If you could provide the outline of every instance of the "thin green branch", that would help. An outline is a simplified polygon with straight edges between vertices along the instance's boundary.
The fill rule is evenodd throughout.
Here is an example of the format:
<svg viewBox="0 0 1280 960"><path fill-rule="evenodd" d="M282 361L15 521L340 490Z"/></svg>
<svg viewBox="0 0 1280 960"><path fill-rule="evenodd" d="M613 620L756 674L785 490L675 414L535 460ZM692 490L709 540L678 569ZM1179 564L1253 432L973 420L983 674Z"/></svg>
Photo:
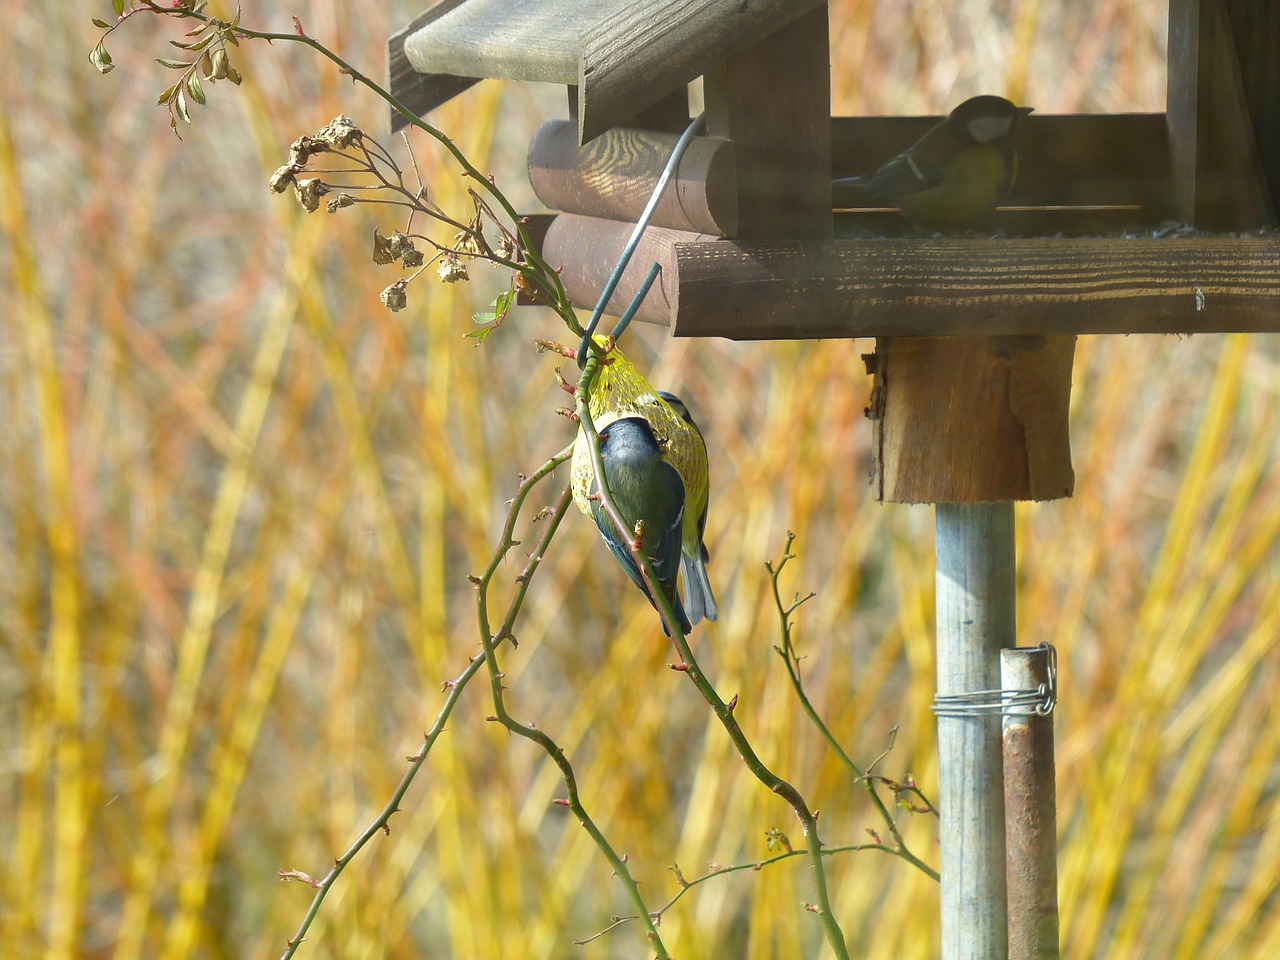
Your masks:
<svg viewBox="0 0 1280 960"><path fill-rule="evenodd" d="M808 856L808 849L789 849L782 853L760 860L723 867L715 867L706 873L692 880L686 880L676 864L668 868L676 876L679 889L670 899L651 912L652 918L659 919L664 915L692 889L709 881L735 873L749 870L755 872L784 861ZM837 854L873 851L894 855L892 848L875 842L822 847L822 856L829 857ZM635 915L615 917L610 925L590 936L574 941L575 945L584 945L599 939L618 927L638 919Z"/></svg>
<svg viewBox="0 0 1280 960"><path fill-rule="evenodd" d="M817 901L810 909L819 916L827 942L838 960L848 960L849 955L842 931L831 908L822 859L823 850L817 827L817 817L794 786L776 775L759 757L734 716L737 697L726 703L703 673L681 628L665 592L653 588L656 578L640 537L626 524L609 490L602 462L600 438L590 414L590 388L602 359L594 349L586 362L576 390L577 412L586 441L601 505L630 549L680 658L672 668L687 674L700 694L711 707L750 772L767 788L784 799L792 808L801 823Z"/></svg>
<svg viewBox="0 0 1280 960"><path fill-rule="evenodd" d="M290 960L304 940L332 886L346 867L371 839L380 832L389 833L389 820L400 809L399 805L445 727L463 691L484 664L492 658L496 642L485 643L485 653L473 658L459 675L444 684L448 695L418 750L409 758L409 766L389 800L376 817L334 863L327 873L318 881L299 871L280 871L281 878L302 880L315 888L315 894L298 928L287 944L280 960ZM536 485L570 458L572 450L571 446L545 462L535 473L523 479L510 505L500 541L485 571L490 578L515 543L513 533L517 519L529 494ZM547 526L517 580L518 586L508 609L507 620L513 620L524 600L528 586L544 555L544 547L556 530L568 507L568 499L562 496L546 522Z"/></svg>
<svg viewBox="0 0 1280 960"><path fill-rule="evenodd" d="M567 804L621 877L660 959L668 956L638 889L625 864L596 827L580 802L574 773L561 748L550 737L535 728L517 723L507 712L496 649L503 639L515 640L511 630L533 574L571 499L570 490L563 492L551 521L521 576L499 631L491 631L487 590L503 556L516 544L510 535L521 504L534 484L568 456L567 451L520 485L497 549L483 575L476 580L478 590L477 613L484 652L451 685L446 703L391 801L320 882L311 881L318 890L309 911L283 957L292 957L337 875L378 830L383 830L440 732L462 688L486 664L497 719L509 730L542 746L560 769L568 791ZM140 0L139 9L214 25L225 39L235 45L237 38L300 43L319 53L358 83L370 89L407 121L443 145L459 166L489 194L516 228L525 263L509 263L526 281L544 292L545 298L574 334L584 334L557 274L535 250L516 210L492 180L482 174L444 133L424 122L380 85L305 32L295 17L296 33L260 31L216 19L186 7L162 7L154 0ZM662 590L651 590L681 659L675 668L686 673L712 708L752 774L791 805L803 827L817 898L813 911L819 915L827 940L838 959L848 957L843 935L832 913L821 859L824 853L817 831L817 819L796 789L773 773L756 754L733 715L737 697L725 704L704 676ZM654 583L652 568L636 533L627 529L606 485L600 457L600 439L588 411L590 391L602 351L592 340L588 346L592 361L586 364L578 387L578 412L596 473L598 490L605 510L628 543L647 583ZM495 223L497 219L475 193L478 218L482 205Z"/></svg>
<svg viewBox="0 0 1280 960"><path fill-rule="evenodd" d="M507 730L540 746L558 767L566 788L566 799L560 802L567 806L606 858L637 910L649 940L660 960L670 959L636 882L628 870L625 859L617 853L587 811L581 800L575 773L562 748L549 735L532 725L525 725L514 719L506 708L502 673L496 655L496 648L503 638L515 639L509 635L515 612L511 609L497 632L491 630L487 599L488 587L497 564L491 564L483 576L477 579L477 614L490 683L491 695L495 713L490 719L499 723ZM562 516L572 500L572 487L566 486L556 507L557 517ZM549 529L539 545L535 555L541 555L555 529ZM522 597L528 581L520 580L516 596Z"/></svg>
<svg viewBox="0 0 1280 960"><path fill-rule="evenodd" d="M280 879L296 879L307 883L315 888L315 894L298 928L287 944L280 960L292 958L303 941L330 890L344 869L378 832L389 833L389 820L400 809L399 804L423 765L465 688L482 666L483 656L477 656L471 660L464 671L445 683L448 693L444 703L418 751L409 758L409 766L390 799L375 818L334 863L327 873L318 881L299 871L279 871Z"/></svg>
<svg viewBox="0 0 1280 960"><path fill-rule="evenodd" d="M891 814L875 787L877 781L890 785L896 794L907 789L915 793L933 810L932 806L914 784L904 787L870 772L885 754L878 758L865 773L845 751L815 709L804 688L800 670L800 658L793 645L791 615L804 603L813 597L811 593L788 604L782 598L779 581L783 569L794 556L790 551L796 535L789 530L782 557L776 565L771 562L764 564L770 574L776 609L779 615L782 644L774 648L784 662L793 688L805 713L824 739L864 788L884 822L894 842L884 849L914 866L937 881L940 877L937 871L914 854L907 846L900 833L895 816Z"/></svg>

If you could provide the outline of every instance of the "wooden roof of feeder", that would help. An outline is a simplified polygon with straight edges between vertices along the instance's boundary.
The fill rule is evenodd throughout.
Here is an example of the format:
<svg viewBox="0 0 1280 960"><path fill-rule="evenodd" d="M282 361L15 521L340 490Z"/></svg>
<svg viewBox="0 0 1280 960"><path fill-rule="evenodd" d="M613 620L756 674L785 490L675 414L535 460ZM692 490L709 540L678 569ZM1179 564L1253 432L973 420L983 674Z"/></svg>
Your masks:
<svg viewBox="0 0 1280 960"><path fill-rule="evenodd" d="M575 87L579 138L582 143L626 122L667 95L680 89L736 50L754 44L787 23L824 4L822 0L582 0L441 0L390 39L389 50L391 92L404 104L422 115L482 78L550 82ZM393 115L393 126L404 121Z"/></svg>

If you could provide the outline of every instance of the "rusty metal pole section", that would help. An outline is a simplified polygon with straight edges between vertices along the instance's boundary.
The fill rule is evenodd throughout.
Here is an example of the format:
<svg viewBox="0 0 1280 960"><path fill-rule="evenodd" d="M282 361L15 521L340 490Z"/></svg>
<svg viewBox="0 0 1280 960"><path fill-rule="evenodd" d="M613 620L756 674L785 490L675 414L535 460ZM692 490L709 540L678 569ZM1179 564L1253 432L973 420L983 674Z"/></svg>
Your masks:
<svg viewBox="0 0 1280 960"><path fill-rule="evenodd" d="M1001 650L1002 686L1005 690L1003 737L1009 931L1009 960L1058 960L1060 955L1057 893L1055 769L1053 711L1057 696L1056 653L1048 643L1037 647Z"/></svg>
<svg viewBox="0 0 1280 960"><path fill-rule="evenodd" d="M1013 503L1005 502L979 504L936 504L936 572L937 702L941 868L941 960L1006 960L1008 953L1006 864L1001 732L1000 650L1015 644L1015 561Z"/></svg>

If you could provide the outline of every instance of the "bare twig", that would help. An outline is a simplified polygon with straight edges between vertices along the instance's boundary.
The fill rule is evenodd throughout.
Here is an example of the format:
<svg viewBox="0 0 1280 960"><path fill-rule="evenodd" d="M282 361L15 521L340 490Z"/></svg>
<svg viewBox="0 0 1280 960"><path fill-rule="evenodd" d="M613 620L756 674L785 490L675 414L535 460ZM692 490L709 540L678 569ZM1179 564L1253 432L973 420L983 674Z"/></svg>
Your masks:
<svg viewBox="0 0 1280 960"><path fill-rule="evenodd" d="M776 608L779 615L782 643L774 648L784 662L790 679L803 710L824 739L867 792L894 841L884 848L936 880L940 879L938 872L914 854L907 846L900 833L895 815L891 814L875 787L876 782L892 783L883 778L869 772L891 751L896 730L892 734L889 746L871 765L865 772L852 760L832 734L813 706L804 689L800 668L802 658L795 649L792 636L791 614L811 597L813 593L788 603L783 600L779 580L783 569L794 556L790 551L796 535L789 531L782 556L776 565L771 562L765 564L770 574ZM894 789L895 797L903 790L910 789L924 799L912 782L911 788ZM925 800L926 804L932 812L932 805Z"/></svg>
<svg viewBox="0 0 1280 960"><path fill-rule="evenodd" d="M299 871L283 871L281 879L307 879L316 892L297 930L289 940L280 960L293 957L318 913L330 889L345 868L372 838L380 832L389 832L390 818L400 809L399 805L445 727L462 692L484 664L492 660L498 639L485 643L485 653L473 658L459 675L445 682L446 699L418 750L408 758L409 766L393 794L376 817L334 863L318 882ZM528 496L536 485L570 458L570 447L546 461L539 469L521 482L511 502L501 538L486 570L486 577L491 577L515 542L513 535L516 522ZM513 621L522 604L530 582L544 555L542 548L554 533L568 506L569 498L562 496L547 521L538 548L532 553L517 580L517 589L508 608L507 622Z"/></svg>
<svg viewBox="0 0 1280 960"><path fill-rule="evenodd" d="M776 775L759 757L733 715L739 699L735 696L728 703L721 698L700 667L681 629L671 604L664 591L653 588L656 578L643 545L623 518L608 487L601 456L601 442L589 410L591 385L602 359L599 350L593 349L585 364L576 391L577 411L588 448L601 504L620 535L629 546L680 658L673 668L686 674L714 712L748 769L764 786L784 799L792 808L801 823L817 900L813 911L819 916L828 943L836 957L846 960L849 956L842 932L831 908L822 861L822 847L817 828L817 817L794 786ZM647 915L642 915L647 925L652 922Z"/></svg>

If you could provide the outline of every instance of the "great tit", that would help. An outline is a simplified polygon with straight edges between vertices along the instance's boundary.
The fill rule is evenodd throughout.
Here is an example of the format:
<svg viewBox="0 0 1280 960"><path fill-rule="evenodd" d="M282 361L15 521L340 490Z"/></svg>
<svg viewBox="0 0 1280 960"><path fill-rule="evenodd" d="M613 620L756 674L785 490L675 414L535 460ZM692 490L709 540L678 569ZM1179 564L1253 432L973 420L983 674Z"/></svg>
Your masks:
<svg viewBox="0 0 1280 960"><path fill-rule="evenodd" d="M887 162L873 174L834 180L833 201L835 207L895 205L917 229L933 232L956 232L980 227L998 203L1007 195L1017 175L1017 159L1014 142L1019 119L1032 112L1032 108L1019 106L1000 96L980 95L963 102L908 149Z"/></svg>
<svg viewBox="0 0 1280 960"><path fill-rule="evenodd" d="M700 505L687 499L683 528L681 562L681 573L685 608L691 623L696 624L703 618L712 621L718 620L718 608L711 588L706 565L709 559L709 552L705 544L705 532L709 503L709 489L703 496ZM694 431L706 450L705 440L683 401L669 391L659 390L656 394L672 408Z"/></svg>
<svg viewBox="0 0 1280 960"><path fill-rule="evenodd" d="M686 497L684 484L675 468L665 460L651 426L643 417L629 416L611 421L600 433L603 471L614 503L630 531L641 522L641 546L649 558L659 588L668 599L683 633L690 633L691 624L676 589L677 573L680 567ZM599 498L590 500L592 515L604 540L633 583L654 603L653 597L625 539L621 535ZM590 493L598 492L594 481Z"/></svg>

